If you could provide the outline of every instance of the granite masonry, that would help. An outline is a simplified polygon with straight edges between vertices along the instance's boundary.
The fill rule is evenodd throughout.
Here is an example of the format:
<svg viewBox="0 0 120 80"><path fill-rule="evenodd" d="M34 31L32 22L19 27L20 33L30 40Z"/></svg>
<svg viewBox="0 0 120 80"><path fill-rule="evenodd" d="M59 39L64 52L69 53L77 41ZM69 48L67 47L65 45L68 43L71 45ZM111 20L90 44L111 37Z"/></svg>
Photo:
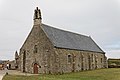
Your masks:
<svg viewBox="0 0 120 80"><path fill-rule="evenodd" d="M59 29L43 24L42 21L41 12L39 8L37 7L34 12L34 24L32 29L30 33L22 46L18 56L16 52L16 64L17 62L16 68L21 71L24 72L38 74L38 73L51 74L61 74L65 73L76 72L84 70L91 70L103 68L107 68L107 57L105 56L105 52L95 43L91 37L75 33Z"/></svg>

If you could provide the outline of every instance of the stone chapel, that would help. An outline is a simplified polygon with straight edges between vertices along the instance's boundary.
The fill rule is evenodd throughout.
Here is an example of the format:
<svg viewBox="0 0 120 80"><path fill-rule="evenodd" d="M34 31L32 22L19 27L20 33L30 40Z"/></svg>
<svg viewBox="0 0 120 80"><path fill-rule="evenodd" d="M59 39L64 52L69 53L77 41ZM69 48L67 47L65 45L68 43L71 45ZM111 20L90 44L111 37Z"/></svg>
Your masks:
<svg viewBox="0 0 120 80"><path fill-rule="evenodd" d="M31 31L28 36L21 48L18 57L16 57L17 61L17 65L16 65L18 69L19 70L23 72L38 74L38 73L51 74L61 74L65 73L76 72L84 70L91 70L103 68L107 68L107 57L105 56L105 52L96 44L90 36L82 35L80 34L67 31L56 28L53 27L42 23L42 18L40 9L37 7L34 12L34 24Z"/></svg>

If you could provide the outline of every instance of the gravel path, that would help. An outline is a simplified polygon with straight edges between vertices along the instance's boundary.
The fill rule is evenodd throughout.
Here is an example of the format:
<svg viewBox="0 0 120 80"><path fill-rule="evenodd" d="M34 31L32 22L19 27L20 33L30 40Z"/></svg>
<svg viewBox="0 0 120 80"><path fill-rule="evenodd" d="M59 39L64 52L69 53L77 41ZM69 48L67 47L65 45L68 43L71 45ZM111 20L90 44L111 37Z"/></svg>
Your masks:
<svg viewBox="0 0 120 80"><path fill-rule="evenodd" d="M0 70L0 80L2 80L3 76L5 75L8 70Z"/></svg>
<svg viewBox="0 0 120 80"><path fill-rule="evenodd" d="M5 69L7 70L0 70L0 80L2 80L3 76L7 73L11 75L23 75L28 76L35 75L39 75L37 74L33 74L27 73L23 73L19 71L15 70L9 70Z"/></svg>
<svg viewBox="0 0 120 80"><path fill-rule="evenodd" d="M23 73L19 71L15 70L8 70L8 74L13 75L24 75L27 76L34 75L36 74L24 73Z"/></svg>

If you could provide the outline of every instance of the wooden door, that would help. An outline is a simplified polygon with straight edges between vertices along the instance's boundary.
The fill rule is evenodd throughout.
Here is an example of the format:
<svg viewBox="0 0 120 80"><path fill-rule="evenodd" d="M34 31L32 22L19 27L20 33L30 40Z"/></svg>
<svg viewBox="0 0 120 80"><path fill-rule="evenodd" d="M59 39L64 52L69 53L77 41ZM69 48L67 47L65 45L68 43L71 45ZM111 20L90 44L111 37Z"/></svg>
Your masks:
<svg viewBox="0 0 120 80"><path fill-rule="evenodd" d="M34 74L38 74L38 64L36 62L34 65Z"/></svg>

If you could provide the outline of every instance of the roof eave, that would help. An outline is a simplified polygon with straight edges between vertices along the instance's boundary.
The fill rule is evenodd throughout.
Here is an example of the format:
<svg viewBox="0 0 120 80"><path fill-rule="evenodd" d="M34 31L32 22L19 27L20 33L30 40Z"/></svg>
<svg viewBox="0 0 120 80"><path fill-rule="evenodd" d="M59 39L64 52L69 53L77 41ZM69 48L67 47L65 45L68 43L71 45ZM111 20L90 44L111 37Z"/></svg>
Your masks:
<svg viewBox="0 0 120 80"><path fill-rule="evenodd" d="M105 52L92 51L88 50L84 50L76 49L66 48L54 46L56 48L63 49L74 50L81 51L85 51L92 52L105 54Z"/></svg>

